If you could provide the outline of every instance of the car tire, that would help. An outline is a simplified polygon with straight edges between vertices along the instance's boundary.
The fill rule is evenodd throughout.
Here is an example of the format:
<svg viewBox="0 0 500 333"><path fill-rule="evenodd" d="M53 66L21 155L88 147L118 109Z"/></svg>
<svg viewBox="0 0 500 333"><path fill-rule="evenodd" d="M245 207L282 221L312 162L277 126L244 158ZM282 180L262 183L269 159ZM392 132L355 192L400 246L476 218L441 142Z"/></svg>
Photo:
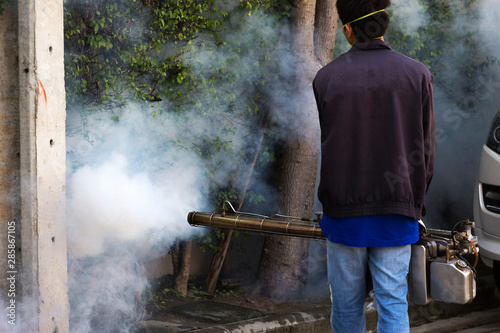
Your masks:
<svg viewBox="0 0 500 333"><path fill-rule="evenodd" d="M498 290L500 291L500 261L494 261L493 266L493 273L495 284Z"/></svg>

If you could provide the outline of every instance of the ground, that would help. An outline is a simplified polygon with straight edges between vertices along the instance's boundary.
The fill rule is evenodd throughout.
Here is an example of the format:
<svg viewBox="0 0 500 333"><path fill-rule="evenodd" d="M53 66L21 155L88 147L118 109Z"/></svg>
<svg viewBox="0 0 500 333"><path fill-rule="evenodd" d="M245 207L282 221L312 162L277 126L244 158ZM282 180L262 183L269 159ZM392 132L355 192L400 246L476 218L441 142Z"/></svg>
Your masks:
<svg viewBox="0 0 500 333"><path fill-rule="evenodd" d="M188 295L185 297L172 289L171 277L165 277L154 282L148 297L149 301L146 307L146 320L155 320L178 324L186 324L195 322L199 326L212 325L218 322L218 318L193 317L187 314L183 309L196 307L202 304L211 304L212 309L214 304L222 303L229 306L242 307L248 309L247 314L252 315L252 312L259 312L264 314L277 313L287 313L301 311L305 311L319 307L326 307L330 306L330 301L327 296L296 300L276 300L260 295L258 286L250 284L236 287L220 287L213 296L204 292L202 286L204 281L190 281Z"/></svg>
<svg viewBox="0 0 500 333"><path fill-rule="evenodd" d="M171 277L166 277L152 282L152 290L148 294L148 303L146 307L146 315L144 320L151 320L191 326L206 327L219 323L224 323L227 318L218 318L219 312L235 313L230 307L241 307L245 308L243 316L261 314L302 312L321 307L330 307L329 295L313 298L283 301L272 299L259 294L259 288L252 284L236 287L229 287L219 288L214 295L208 295L203 290L203 280L190 281L188 294L185 298L172 289ZM470 303L465 305L457 304L449 304L433 301L427 305L410 305L410 320L413 327L441 319L464 315L476 311L480 311L494 307L498 307L500 303L500 297L494 287L493 277L485 273L481 267L478 267L480 277L477 282L477 289L476 298ZM192 309L198 309L202 305L208 304L208 307L196 313L207 313L209 315L201 317L189 315ZM234 322L252 318L237 317L242 315L236 313L236 320L226 322ZM218 308L219 303L223 303L226 307Z"/></svg>

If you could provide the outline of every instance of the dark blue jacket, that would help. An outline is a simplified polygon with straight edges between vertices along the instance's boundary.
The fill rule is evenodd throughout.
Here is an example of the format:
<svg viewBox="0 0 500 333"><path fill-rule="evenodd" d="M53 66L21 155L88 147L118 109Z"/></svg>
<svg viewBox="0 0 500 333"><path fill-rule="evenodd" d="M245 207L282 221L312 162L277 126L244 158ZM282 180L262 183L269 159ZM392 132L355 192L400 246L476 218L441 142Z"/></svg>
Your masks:
<svg viewBox="0 0 500 333"><path fill-rule="evenodd" d="M318 72L313 83L313 87L318 109L321 129L321 175L318 195L326 215L332 217L348 217L387 214L398 214L420 219L424 210L424 197L433 174L436 144L436 135L432 88L433 79L431 73L423 64L394 51L383 40L372 40L365 43L355 43L350 50L337 58Z"/></svg>

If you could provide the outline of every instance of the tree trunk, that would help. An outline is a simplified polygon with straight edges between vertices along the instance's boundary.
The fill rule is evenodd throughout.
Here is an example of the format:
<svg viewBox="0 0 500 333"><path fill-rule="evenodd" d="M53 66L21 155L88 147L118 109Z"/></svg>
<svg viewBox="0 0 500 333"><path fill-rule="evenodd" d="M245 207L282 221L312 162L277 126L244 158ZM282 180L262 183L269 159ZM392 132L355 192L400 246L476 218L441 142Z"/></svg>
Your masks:
<svg viewBox="0 0 500 333"><path fill-rule="evenodd" d="M172 246L171 251L172 260L174 272L174 285L173 289L180 292L183 296L187 295L188 282L190 273L191 249L192 249L192 240L184 242L177 240L174 246Z"/></svg>
<svg viewBox="0 0 500 333"><path fill-rule="evenodd" d="M267 236L265 240L259 268L259 279L261 283L261 292L266 295L279 300L298 298L301 290L306 282L307 262L309 251L309 239L283 236ZM302 217L312 217L313 213L314 196L316 173L316 166L318 158L318 148L316 144L310 145L304 137L295 137L292 142L290 141L284 151L283 162L281 169L280 181L282 185L281 190L285 197L281 205L281 210L283 214ZM309 137L312 143L318 140ZM313 137L318 135L313 133Z"/></svg>
<svg viewBox="0 0 500 333"><path fill-rule="evenodd" d="M291 17L292 47L295 52L297 66L293 86L290 94L294 99L290 105L296 106L288 111L290 119L301 119L288 125L288 135L286 139L280 166L279 189L283 196L280 206L280 212L286 215L305 217L313 217L316 176L320 144L320 133L316 105L312 91L311 83L320 65L316 58L314 43L315 15L329 16L321 19L320 30L317 40L335 40L335 29L325 29L327 19L335 21L336 15L332 15L330 10L316 9L316 0L293 0L294 9ZM309 253L309 239L281 236L267 236L265 240L258 273L262 293L275 299L295 299L299 297L302 288L306 282L307 272L307 261ZM321 58L333 57L333 46L325 46L327 51L322 52ZM325 1L321 1L321 6L336 9ZM336 25L337 21L330 24Z"/></svg>
<svg viewBox="0 0 500 333"><path fill-rule="evenodd" d="M323 66L332 61L336 37L338 22L339 18L336 8L336 0L317 0L316 5L315 36L314 34L315 51L316 57L320 64Z"/></svg>
<svg viewBox="0 0 500 333"><path fill-rule="evenodd" d="M223 238L219 240L218 245L219 251L215 253L210 264L205 282L205 286L204 290L210 294L214 294L217 284L219 275L225 260L230 243L232 238L233 230L223 230Z"/></svg>
<svg viewBox="0 0 500 333"><path fill-rule="evenodd" d="M301 119L301 121L288 124L288 134L280 163L279 189L283 196L280 206L280 212L286 215L301 216L312 216L313 211L315 182L318 154L318 133L315 103L308 103L304 100L297 100L290 104L296 106L289 110L291 119ZM259 268L259 279L261 283L261 292L265 295L278 299L293 299L298 297L306 279L306 261L308 254L309 240L305 239L282 236L267 236L265 240ZM312 89L306 84L311 82L315 69L313 65L315 59L313 38L314 32L315 0L294 0L291 21L292 47L295 52L297 68L292 89L289 93L293 97L302 96L305 89Z"/></svg>

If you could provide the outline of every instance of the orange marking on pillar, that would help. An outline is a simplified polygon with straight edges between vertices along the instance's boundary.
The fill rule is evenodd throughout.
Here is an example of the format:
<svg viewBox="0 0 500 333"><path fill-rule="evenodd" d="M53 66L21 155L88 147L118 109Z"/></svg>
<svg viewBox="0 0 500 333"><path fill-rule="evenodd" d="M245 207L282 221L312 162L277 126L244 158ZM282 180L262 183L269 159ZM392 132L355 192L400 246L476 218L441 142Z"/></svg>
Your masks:
<svg viewBox="0 0 500 333"><path fill-rule="evenodd" d="M39 97L42 93L43 94L45 102L46 105L47 103L47 97L46 92L42 83L40 79L39 78L39 83L41 88L41 92L39 93Z"/></svg>

